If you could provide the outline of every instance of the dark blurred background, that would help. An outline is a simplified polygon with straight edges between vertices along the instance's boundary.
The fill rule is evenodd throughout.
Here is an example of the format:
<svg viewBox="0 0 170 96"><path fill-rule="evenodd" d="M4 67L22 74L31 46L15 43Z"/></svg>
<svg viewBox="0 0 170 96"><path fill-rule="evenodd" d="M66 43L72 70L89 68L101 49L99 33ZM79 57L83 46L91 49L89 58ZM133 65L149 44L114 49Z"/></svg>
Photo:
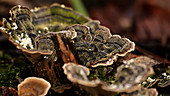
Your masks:
<svg viewBox="0 0 170 96"><path fill-rule="evenodd" d="M87 15L93 19L96 19L100 21L102 25L106 26L106 27L110 28L112 34L118 34L124 37L125 37L129 38L137 44L136 49L139 53L143 53L143 54L157 57L158 59L165 60L170 60L170 5L170 0L0 0L0 18L5 17L5 18L9 18L9 11L13 6L18 5L29 6L27 7L32 8L38 6L47 6L51 4L57 2L55 3L65 4L65 5L73 8L78 11L79 11L85 15ZM4 48L16 48L4 38L0 32L0 50L4 50ZM1 21L3 19L0 19L0 23ZM78 9L83 9L81 10Z"/></svg>

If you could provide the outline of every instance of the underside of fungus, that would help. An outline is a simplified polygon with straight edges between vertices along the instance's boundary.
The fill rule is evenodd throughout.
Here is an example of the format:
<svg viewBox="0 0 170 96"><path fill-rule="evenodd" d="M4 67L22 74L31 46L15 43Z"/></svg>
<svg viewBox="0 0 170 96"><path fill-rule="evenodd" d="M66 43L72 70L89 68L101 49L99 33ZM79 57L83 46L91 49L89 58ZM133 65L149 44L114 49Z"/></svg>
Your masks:
<svg viewBox="0 0 170 96"><path fill-rule="evenodd" d="M50 88L51 86L51 84L47 81L41 78L33 77L29 77L27 78L22 82L18 85L18 95L21 96L45 96Z"/></svg>

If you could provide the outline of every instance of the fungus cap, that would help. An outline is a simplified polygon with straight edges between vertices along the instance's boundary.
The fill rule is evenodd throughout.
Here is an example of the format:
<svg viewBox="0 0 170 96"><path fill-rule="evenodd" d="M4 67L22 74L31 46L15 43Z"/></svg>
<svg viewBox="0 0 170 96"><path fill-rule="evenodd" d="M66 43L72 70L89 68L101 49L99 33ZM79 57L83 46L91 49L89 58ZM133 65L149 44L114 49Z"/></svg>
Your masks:
<svg viewBox="0 0 170 96"><path fill-rule="evenodd" d="M50 90L51 85L50 83L42 78L34 77L29 77L27 78L22 82L18 85L18 95L21 96L45 96L48 92L49 88Z"/></svg>

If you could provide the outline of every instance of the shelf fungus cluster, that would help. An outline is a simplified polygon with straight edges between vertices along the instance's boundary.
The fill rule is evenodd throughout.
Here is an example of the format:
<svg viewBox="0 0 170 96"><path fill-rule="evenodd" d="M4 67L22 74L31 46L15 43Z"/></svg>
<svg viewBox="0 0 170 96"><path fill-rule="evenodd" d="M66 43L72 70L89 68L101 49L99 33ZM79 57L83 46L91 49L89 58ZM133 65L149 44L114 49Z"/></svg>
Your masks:
<svg viewBox="0 0 170 96"><path fill-rule="evenodd" d="M5 37L7 37L10 41L16 45L18 49L22 50L33 63L36 60L32 58L37 58L41 59L42 55L49 57L52 55L58 55L54 52L59 49L60 49L58 45L57 38L56 34L60 34L60 35L68 45L68 42L73 43L73 46L68 47L75 47L71 49L73 49L82 65L95 67L98 66L104 66L111 65L117 58L117 56L123 56L127 53L133 51L135 44L127 38L122 38L118 35L111 35L109 29L103 26L101 26L99 21L95 21L81 15L68 8L55 4L48 8L46 7L37 9L32 11L25 7L19 6L14 7L10 10L11 18L10 17L11 22L10 23L3 17L3 26L1 30ZM69 39L69 41L66 40Z"/></svg>
<svg viewBox="0 0 170 96"><path fill-rule="evenodd" d="M4 17L3 20L3 25L0 29L4 36L8 38L17 48L23 51L30 60L34 62L35 61L31 58L37 58L43 55L47 55L48 56L52 54L54 50L53 50L56 45L57 44L54 45L53 39L45 33L47 33L52 32L57 33L57 32L65 29L65 28L74 24L83 24L89 21L90 21L90 19L86 17L85 17L78 13L73 11L71 8L68 8L62 5L56 4L54 4L49 7L37 8L30 10L29 8L22 6L19 5L12 8L9 13L10 13L11 17L9 18L10 22L8 22ZM45 36L41 37L41 35L43 35L46 34ZM63 32L66 33L68 32Z"/></svg>
<svg viewBox="0 0 170 96"><path fill-rule="evenodd" d="M7 19L3 18L3 25L0 29L3 35L19 49L23 52L26 57L30 60L34 67L35 74L40 77L47 79L53 84L57 82L58 80L56 74L61 72L55 72L54 70L60 65L62 66L63 64L56 64L57 60L57 63L65 62L73 62L75 63L76 61L73 54L70 50L69 47L70 47L68 41L69 43L68 37L70 40L76 37L76 33L67 30L68 27L73 25L74 24L84 24L90 21L91 19L82 15L77 12L74 11L70 8L63 6L65 5L54 4L49 7L45 7L32 9L19 5L12 8L9 12L11 16L8 21ZM62 72L61 74L58 75L62 75Z"/></svg>
<svg viewBox="0 0 170 96"><path fill-rule="evenodd" d="M124 56L135 49L135 43L131 41L127 38L123 38L118 35L112 35L109 29L103 26L101 26L99 21L88 18L63 5L53 4L52 6L32 9L22 6L17 6L13 7L10 11L11 17L9 18L10 22L3 17L3 25L0 29L4 36L10 41L19 49L20 49L31 62L33 64L35 73L39 77L41 77L47 80L53 85L62 85L56 88L60 89L58 90L52 86L52 89L56 92L62 93L65 89L69 89L71 85L69 81L77 84L88 92L97 95L102 94L102 95L122 93L133 94L137 94L131 92L141 92L148 89L143 89L139 84L146 79L150 74L153 74L152 66L155 62L148 63L135 59L125 62L117 68L117 72L114 79L112 84L108 84L103 81L98 79L94 80L90 80L87 75L90 75L90 70L100 67L105 67L112 66L119 56ZM40 94L45 95L50 86L50 84L42 80L37 84L40 79L34 78L28 78L23 81L18 87L19 94L36 94L33 96L38 96L37 94ZM31 88L39 86L39 84L41 88L35 89L33 93L25 92L24 88L32 90ZM155 90L149 89L147 94L157 94ZM65 83L68 87L63 87ZM38 89L46 90L42 92L42 91Z"/></svg>

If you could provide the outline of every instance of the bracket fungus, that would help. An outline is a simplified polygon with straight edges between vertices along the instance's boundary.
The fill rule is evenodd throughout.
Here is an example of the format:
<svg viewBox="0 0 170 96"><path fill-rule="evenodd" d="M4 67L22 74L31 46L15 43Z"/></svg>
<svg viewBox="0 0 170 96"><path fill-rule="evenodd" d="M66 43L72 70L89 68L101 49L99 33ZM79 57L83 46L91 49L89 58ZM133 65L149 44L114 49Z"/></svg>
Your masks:
<svg viewBox="0 0 170 96"><path fill-rule="evenodd" d="M51 84L47 81L41 78L33 77L29 77L27 78L22 82L18 85L18 95L21 96L45 96L46 95L48 91L51 86Z"/></svg>
<svg viewBox="0 0 170 96"><path fill-rule="evenodd" d="M140 83L146 79L146 77L154 73L152 67L149 67L144 64L132 64L134 63L128 64L124 64L119 67L118 66L117 72L115 76L115 80L114 80L113 84L107 84L104 82L98 79L96 80L91 80L87 79L89 74L89 69L84 66L75 64L73 63L67 63L63 66L64 72L67 76L67 77L70 81L79 85L79 86L83 88L88 92L94 95L105 95L109 94L126 93L130 93L140 89L141 88Z"/></svg>
<svg viewBox="0 0 170 96"><path fill-rule="evenodd" d="M102 82L99 80L90 81L87 76L91 73L90 72L88 68L82 65L78 65L73 63L66 63L65 65L64 63L63 70L64 68L64 73L66 74L68 79L72 82L79 85L79 86L83 88L90 93L94 95L97 95L99 92L105 94L103 93L107 93L106 91L101 88L104 82Z"/></svg>
<svg viewBox="0 0 170 96"><path fill-rule="evenodd" d="M133 63L129 64L124 64L118 67L117 69L117 73L115 75L115 80L113 84L109 87L105 87L108 88L110 90L112 90L116 88L117 91L120 92L125 92L129 93L139 89L140 87L139 83L140 84L143 81L150 75L154 73L152 67L148 67L147 65L143 64L136 64Z"/></svg>
<svg viewBox="0 0 170 96"><path fill-rule="evenodd" d="M58 33L58 31L64 30L67 26L73 25L73 26L69 27L68 30L73 31L77 34L73 37L71 37L75 43L75 47L81 62L83 64L87 66L91 66L94 67L102 65L105 66L110 65L116 60L117 56L122 56L127 55L125 54L134 50L134 48L135 44L128 39L126 38L122 38L118 35L111 35L109 29L103 26L99 25L100 23L97 21L93 21L80 15L79 15L70 9L64 7L63 9L60 5L55 4L48 8L41 8L38 10L34 10L31 12L28 8L20 6L17 6L11 9L10 12L12 21L11 25L6 19L3 19L3 26L1 29L2 33L13 43L17 46L17 48L22 50L31 61L33 61L32 58L37 58L41 56L42 55L51 55L53 51L51 50L51 46L55 46L54 45L51 40L47 39L44 39L43 42L44 43L46 44L48 48L43 48L43 50L38 48L36 48L36 41L42 45L38 44L38 46L42 46L45 45L41 43L42 39L41 40L41 41L37 41L35 37L40 36L46 33L53 32ZM69 20L70 21L74 21L75 23L70 24ZM68 13L58 13L62 11L64 12ZM71 15L70 16L64 16L67 14ZM69 18L73 17L73 20ZM83 25L78 25L80 24L85 24ZM44 15L39 15L42 14ZM76 14L77 16L74 15ZM62 27L64 28L59 28Z"/></svg>
<svg viewBox="0 0 170 96"><path fill-rule="evenodd" d="M57 33L59 31L63 31L65 28L74 24L83 24L91 20L91 19L82 15L77 12L76 12L70 8L63 6L65 5L60 5L56 3L57 4L54 4L49 7L44 7L32 9L19 5L14 7L10 10L10 14L11 16L9 19L9 23L4 17L3 20L3 25L0 29L3 35L19 49L23 52L26 57L31 61L35 69L35 74L36 72L37 76L42 77L48 79L53 83L57 82L56 74L55 74L54 70L55 65L53 64L61 57L57 57L56 50L60 51L60 49L62 50L62 52L58 52L58 53L62 53L64 48L67 49L69 48L65 45L60 37L60 35L55 35L57 34L50 35L50 32ZM69 62L66 60L71 58L74 62L77 62L70 57L68 58L65 57L68 56L68 53L72 54L71 51L64 50L65 53L63 53L62 58L66 59L64 62ZM61 43L60 41L59 43L61 44L56 44L57 43L53 41L60 38ZM64 31L66 32L65 33L69 38L69 32ZM62 45L61 48L59 48L58 47L58 45ZM70 37L71 39L75 37L72 35L74 37ZM73 57L75 56L71 55L69 55Z"/></svg>
<svg viewBox="0 0 170 96"><path fill-rule="evenodd" d="M135 49L135 43L131 41L127 38L123 38L118 35L112 35L110 31L107 27L101 26L99 21L91 19L80 14L69 8L58 4L54 4L48 7L43 7L34 9L30 9L21 5L13 7L10 11L11 18L9 18L10 22L3 17L3 25L0 29L3 35L19 49L23 52L26 57L30 60L33 65L35 74L39 77L45 78L51 82L54 85L58 83L62 86L68 82L66 78L63 74L65 73L70 81L74 82L78 82L84 86L89 85L94 87L97 86L95 90L97 90L99 86L104 92L116 93L120 91L114 91L107 85L102 81L98 80L92 81L88 80L87 75L89 75L89 69L85 67L93 68L91 67L105 66L112 65L116 61L118 56L124 56ZM132 69L135 73L134 76L136 76L137 71L135 71L135 68L142 67L145 73L147 69L146 66L140 65L134 65ZM71 88L67 86L67 88L63 88L62 93L64 89ZM80 64L82 65L75 65L71 63ZM64 64L64 73L62 67ZM66 65L65 63L70 63ZM77 79L79 77L80 81Z"/></svg>
<svg viewBox="0 0 170 96"><path fill-rule="evenodd" d="M57 32L62 30L66 28L65 27L75 24L83 24L89 21L90 19L86 17L85 17L69 8L62 5L56 4L54 4L49 7L50 8L46 7L38 8L30 10L29 8L22 6L17 6L13 7L10 11L11 19L10 17L11 22L8 22L4 17L3 20L3 27L0 28L5 37L9 39L18 49L22 50L25 55L31 60L29 61L34 61L33 58L37 58L42 56L43 55L47 55L47 56L52 54L52 50L48 49L40 50L36 48L35 40L37 36L39 36L49 32ZM48 40L44 40L47 42L48 42ZM50 39L49 42L51 42ZM47 45L49 44L47 43L46 43ZM50 46L51 45L47 46L50 47Z"/></svg>
<svg viewBox="0 0 170 96"><path fill-rule="evenodd" d="M88 68L84 66L75 64L73 63L66 63L68 64L64 64L63 69L64 69L64 73L66 74L68 79L73 82L82 82L82 80L88 80L87 77L89 74L90 73Z"/></svg>
<svg viewBox="0 0 170 96"><path fill-rule="evenodd" d="M133 51L135 49L135 45L133 42L126 38L122 38L118 35L111 35L109 29L98 24L100 23L96 21L92 21L85 24L86 26L77 24L72 26L68 28L70 31L75 32L77 33L77 37L73 39L76 51L77 51L81 64L82 64L89 67L106 66L113 64L114 61L116 61L118 55L119 56L124 56L129 52ZM95 29L94 27L95 25Z"/></svg>

